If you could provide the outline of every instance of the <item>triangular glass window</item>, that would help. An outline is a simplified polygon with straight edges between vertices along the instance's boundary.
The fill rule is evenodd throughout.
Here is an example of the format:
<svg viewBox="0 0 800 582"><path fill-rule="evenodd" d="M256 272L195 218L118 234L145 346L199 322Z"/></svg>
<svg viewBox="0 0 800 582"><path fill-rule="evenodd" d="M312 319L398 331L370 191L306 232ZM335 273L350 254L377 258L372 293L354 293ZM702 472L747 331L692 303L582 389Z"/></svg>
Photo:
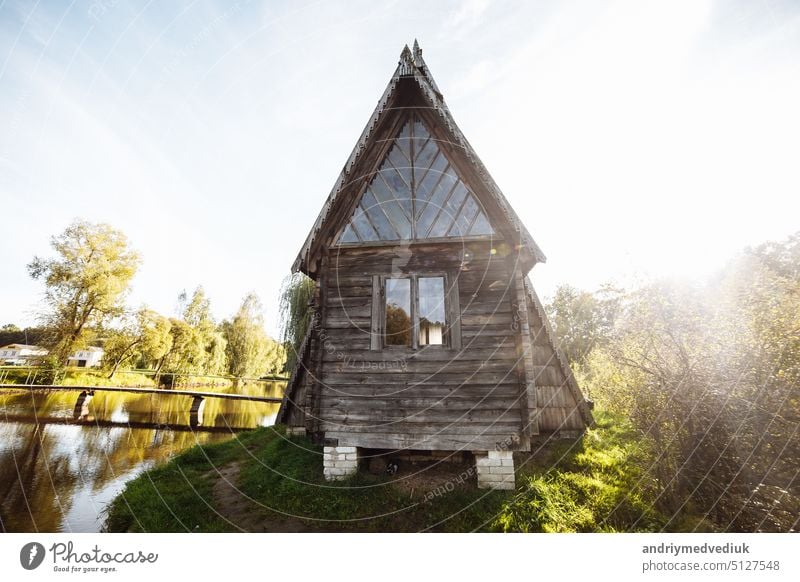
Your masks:
<svg viewBox="0 0 800 582"><path fill-rule="evenodd" d="M404 124L381 165L363 195L351 218L338 238L339 244L352 244L365 242L495 235L483 209L474 194L468 189L424 125L419 119L411 119Z"/></svg>

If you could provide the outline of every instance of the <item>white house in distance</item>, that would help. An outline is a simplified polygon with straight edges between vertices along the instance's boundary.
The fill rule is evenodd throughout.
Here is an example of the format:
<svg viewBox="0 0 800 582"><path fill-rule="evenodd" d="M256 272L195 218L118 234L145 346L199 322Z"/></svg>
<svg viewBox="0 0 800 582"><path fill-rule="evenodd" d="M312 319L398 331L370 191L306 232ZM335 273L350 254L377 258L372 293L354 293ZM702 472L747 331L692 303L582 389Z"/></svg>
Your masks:
<svg viewBox="0 0 800 582"><path fill-rule="evenodd" d="M22 365L38 363L39 359L47 355L48 350L39 346L23 344L10 344L0 347L0 362L4 365Z"/></svg>
<svg viewBox="0 0 800 582"><path fill-rule="evenodd" d="M92 346L76 351L68 358L67 363L68 366L82 367L95 367L99 366L104 354L104 349L99 347Z"/></svg>

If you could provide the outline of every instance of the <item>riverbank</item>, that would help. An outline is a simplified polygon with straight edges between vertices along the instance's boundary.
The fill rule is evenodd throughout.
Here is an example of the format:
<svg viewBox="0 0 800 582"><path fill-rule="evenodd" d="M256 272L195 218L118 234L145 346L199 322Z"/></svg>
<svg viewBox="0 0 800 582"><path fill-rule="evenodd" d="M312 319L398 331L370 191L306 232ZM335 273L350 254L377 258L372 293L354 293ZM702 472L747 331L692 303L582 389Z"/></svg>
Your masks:
<svg viewBox="0 0 800 582"><path fill-rule="evenodd" d="M455 531L657 531L667 520L652 508L653 496L646 473L647 447L622 419L599 413L597 426L577 441L551 441L534 455L519 456L516 492L495 492L477 489L468 464L403 465L397 475L373 474L363 469L350 480L331 484L322 480L321 449L306 438L288 438L282 426L253 430L221 444L194 447L169 462L132 480L110 506L106 523L108 531L185 532L263 531L274 532L315 531ZM679 521L672 529L689 527Z"/></svg>

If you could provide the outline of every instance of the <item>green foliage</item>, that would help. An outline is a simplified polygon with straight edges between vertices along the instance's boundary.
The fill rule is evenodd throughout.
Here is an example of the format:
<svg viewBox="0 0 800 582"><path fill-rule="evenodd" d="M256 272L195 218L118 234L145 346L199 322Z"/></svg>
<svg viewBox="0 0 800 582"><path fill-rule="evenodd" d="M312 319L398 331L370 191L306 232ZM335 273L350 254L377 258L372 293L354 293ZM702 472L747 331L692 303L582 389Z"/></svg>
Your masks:
<svg viewBox="0 0 800 582"><path fill-rule="evenodd" d="M568 285L560 285L546 306L547 313L560 347L570 363L581 364L594 347L606 343L614 325L623 295L622 290L607 284L594 293L578 290Z"/></svg>
<svg viewBox="0 0 800 582"><path fill-rule="evenodd" d="M162 321L152 329L152 345L155 351L162 354L157 361L156 368L157 375L163 372L174 374L196 374L219 375L227 371L226 339L213 320L210 309L210 303L202 287L197 287L189 302L185 304L185 292L179 299L184 305L181 318L170 318L169 325ZM169 338L165 337L164 332L168 332Z"/></svg>
<svg viewBox="0 0 800 582"><path fill-rule="evenodd" d="M266 374L276 374L283 370L285 362L285 350L282 345L270 338L264 330L264 325L261 302L256 294L252 293L246 296L239 310L230 322L226 321L221 326L224 336L227 341L227 355L230 374L239 378L248 377L259 377Z"/></svg>
<svg viewBox="0 0 800 582"><path fill-rule="evenodd" d="M168 353L172 346L172 339L171 330L172 324L169 318L163 316L153 311L142 309L139 330L141 339L140 348L140 358L142 362L146 364L159 361Z"/></svg>
<svg viewBox="0 0 800 582"><path fill-rule="evenodd" d="M544 532L654 531L667 521L650 504L655 488L646 471L653 456L647 442L622 416L596 412L596 427L588 431L579 441L562 444L553 448L544 456L540 450L522 469L529 474L518 476L517 481L524 483L513 499L505 504L496 524L505 531Z"/></svg>
<svg viewBox="0 0 800 582"><path fill-rule="evenodd" d="M130 249L125 234L105 224L95 224L84 221L75 221L61 234L52 238L51 244L56 254L55 258L35 258L27 267L32 278L44 280L46 288L45 297L46 311L41 315L51 335L47 344L51 351L52 361L55 366L63 366L69 355L85 341L85 328L92 325L101 325L106 321L121 314L124 309L123 301L139 263L139 255Z"/></svg>
<svg viewBox="0 0 800 582"><path fill-rule="evenodd" d="M650 472L660 486L655 501L660 511L672 517L667 525L670 530L686 524L686 515L705 515L694 527L738 531L786 531L794 526L800 506L800 488L794 478L800 458L800 436L795 429L800 410L800 234L785 241L768 243L742 253L714 280L704 287L662 282L631 292L625 297L613 332L606 343L596 346L576 372L582 385L603 408L626 415L651 442L656 457Z"/></svg>
<svg viewBox="0 0 800 582"><path fill-rule="evenodd" d="M22 329L13 324L5 324L0 330L0 346L3 346L14 343L36 345L40 345L44 342L48 335L47 330L41 327L29 327Z"/></svg>
<svg viewBox="0 0 800 582"><path fill-rule="evenodd" d="M286 278L282 285L280 301L281 331L282 339L287 347L287 354L286 369L290 371L294 368L296 361L296 355L307 332L314 313L312 305L315 291L315 282L300 272Z"/></svg>
<svg viewBox="0 0 800 582"><path fill-rule="evenodd" d="M165 355L171 346L172 338L170 334L171 323L168 319L149 309L143 307L133 314L127 314L121 318L117 326L106 331L104 345L103 368L109 371L109 378L113 378L118 369L128 369L133 367L138 363L146 363L156 361Z"/></svg>

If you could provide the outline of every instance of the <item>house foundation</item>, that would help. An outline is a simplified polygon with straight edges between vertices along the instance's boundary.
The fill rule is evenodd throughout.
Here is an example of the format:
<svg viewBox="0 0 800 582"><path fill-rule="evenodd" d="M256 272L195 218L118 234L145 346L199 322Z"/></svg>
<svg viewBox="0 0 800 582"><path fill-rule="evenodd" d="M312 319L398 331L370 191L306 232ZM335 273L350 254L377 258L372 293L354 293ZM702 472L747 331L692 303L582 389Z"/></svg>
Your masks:
<svg viewBox="0 0 800 582"><path fill-rule="evenodd" d="M307 434L305 426L288 426L286 429L286 435L291 438L296 437L303 437Z"/></svg>
<svg viewBox="0 0 800 582"><path fill-rule="evenodd" d="M510 451L475 452L478 486L480 488L486 489L513 490L515 487L515 482L513 453Z"/></svg>
<svg viewBox="0 0 800 582"><path fill-rule="evenodd" d="M323 457L324 477L328 481L344 479L356 473L358 468L358 457L357 448L353 446L325 446L323 450Z"/></svg>

